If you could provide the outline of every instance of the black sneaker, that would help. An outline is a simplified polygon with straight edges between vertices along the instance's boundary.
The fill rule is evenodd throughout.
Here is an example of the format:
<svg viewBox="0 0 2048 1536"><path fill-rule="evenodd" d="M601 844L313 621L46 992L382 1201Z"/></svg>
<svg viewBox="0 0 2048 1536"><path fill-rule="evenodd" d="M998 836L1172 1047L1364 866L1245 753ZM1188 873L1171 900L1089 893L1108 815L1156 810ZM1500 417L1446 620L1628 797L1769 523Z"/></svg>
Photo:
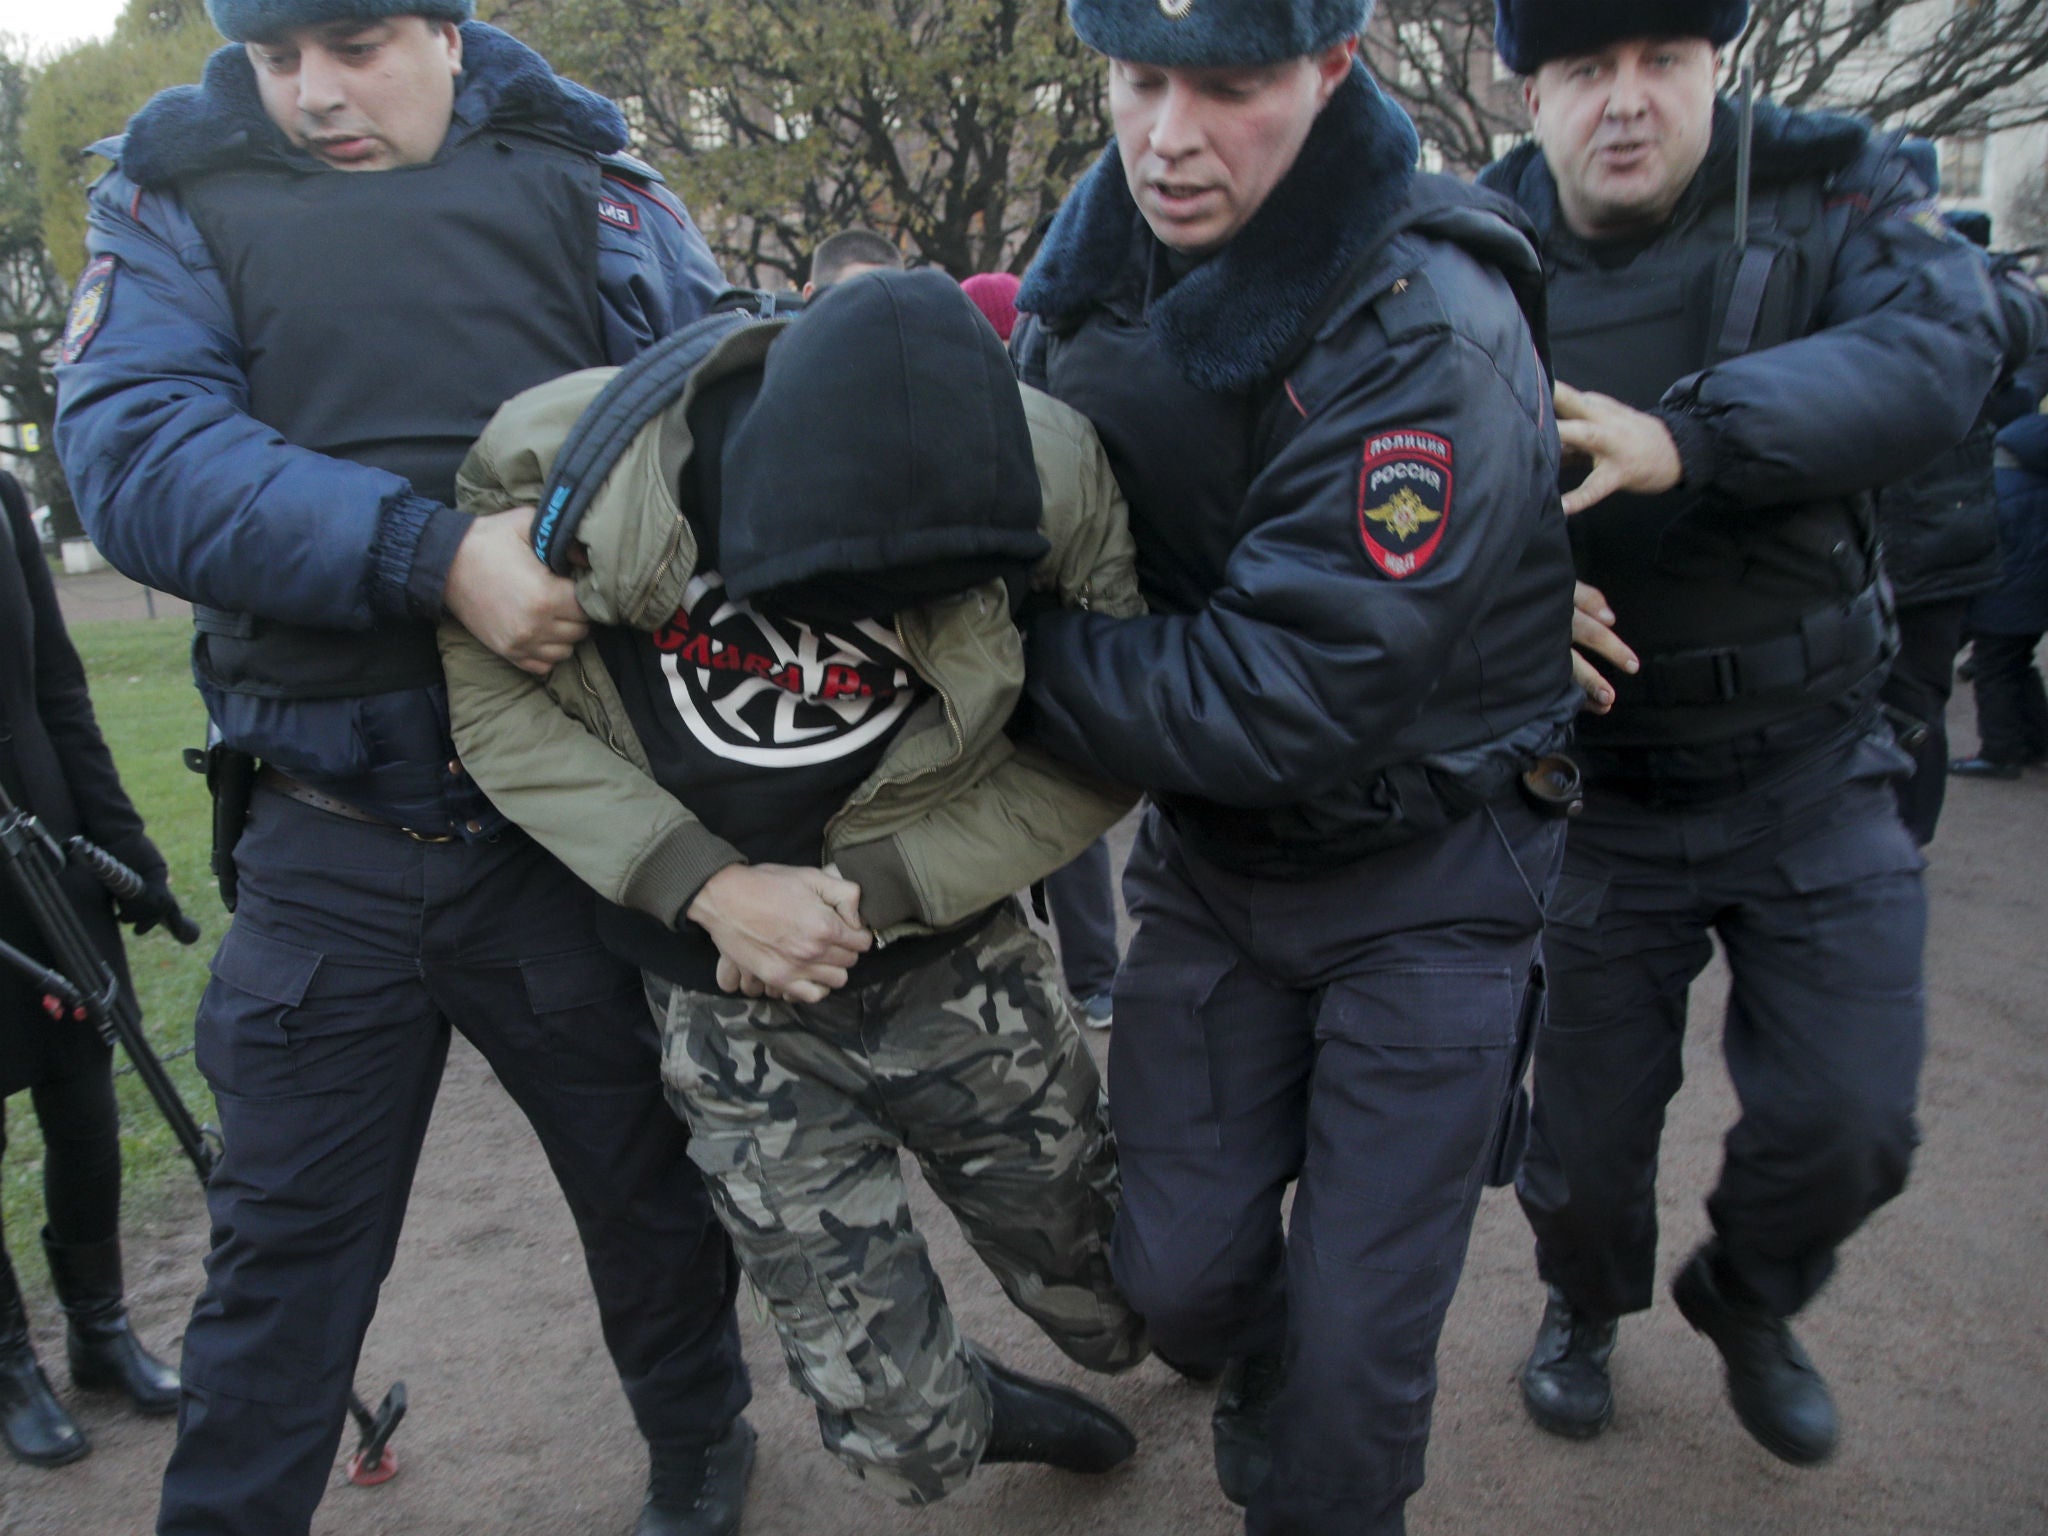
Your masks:
<svg viewBox="0 0 2048 1536"><path fill-rule="evenodd" d="M1547 1303L1530 1355L1520 1371L1520 1384L1525 1407L1539 1429L1577 1441L1594 1438L1610 1424L1615 1406L1608 1364L1617 1338L1617 1320L1576 1310L1557 1287L1550 1286Z"/></svg>
<svg viewBox="0 0 2048 1536"><path fill-rule="evenodd" d="M1765 1449L1792 1465L1810 1466L1825 1462L1835 1451L1838 1430L1836 1412L1825 1383L1784 1320L1772 1312L1719 1260L1717 1246L1710 1243L1695 1254L1673 1282L1672 1295L1687 1322L1714 1344L1724 1360L1729 1398L1741 1424Z"/></svg>
<svg viewBox="0 0 2048 1536"><path fill-rule="evenodd" d="M1282 1357L1277 1352L1253 1354L1233 1359L1224 1370L1212 1418L1213 1452L1218 1483L1229 1502L1242 1507L1271 1474L1270 1409L1283 1384Z"/></svg>
<svg viewBox="0 0 2048 1536"><path fill-rule="evenodd" d="M747 1484L755 1456L756 1435L746 1420L737 1417L725 1435L708 1447L651 1447L648 1495L632 1536L735 1536L741 1525Z"/></svg>

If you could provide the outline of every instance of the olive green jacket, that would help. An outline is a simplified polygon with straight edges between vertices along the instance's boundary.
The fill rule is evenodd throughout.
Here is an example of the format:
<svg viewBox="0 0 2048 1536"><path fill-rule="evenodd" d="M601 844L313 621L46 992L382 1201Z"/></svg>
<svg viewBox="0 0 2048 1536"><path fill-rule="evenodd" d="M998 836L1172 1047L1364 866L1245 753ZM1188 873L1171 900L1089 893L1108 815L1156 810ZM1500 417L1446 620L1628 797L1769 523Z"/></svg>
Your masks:
<svg viewBox="0 0 2048 1536"><path fill-rule="evenodd" d="M825 857L862 889L862 919L882 940L954 926L1068 862L1128 810L1135 794L1012 741L1003 730L1023 687L1023 652L1004 584L993 582L895 616L902 649L934 693L904 721L877 767L827 823ZM500 659L451 619L440 630L455 740L464 765L497 806L603 896L674 925L706 879L744 857L656 782L614 682L590 639L543 681ZM692 448L685 413L696 393L730 372L759 365L782 326L767 324L734 332L696 370L682 398L631 443L578 525L590 566L576 576L577 597L594 624L655 630L674 616L695 566L695 538L677 503L681 468ZM1041 528L1052 549L1032 574L1032 587L1068 605L1124 617L1141 612L1125 505L1093 429L1076 411L1027 388L1024 405L1044 500ZM502 407L462 465L457 504L476 515L537 504L554 459L574 424L617 370L601 368L567 376L522 393Z"/></svg>

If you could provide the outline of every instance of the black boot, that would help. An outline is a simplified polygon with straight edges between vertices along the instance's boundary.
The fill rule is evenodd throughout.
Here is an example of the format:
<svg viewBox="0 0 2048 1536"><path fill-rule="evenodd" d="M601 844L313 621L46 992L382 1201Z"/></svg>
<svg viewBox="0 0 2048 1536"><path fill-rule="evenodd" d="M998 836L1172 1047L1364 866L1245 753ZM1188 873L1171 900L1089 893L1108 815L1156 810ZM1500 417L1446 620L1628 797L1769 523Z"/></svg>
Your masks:
<svg viewBox="0 0 2048 1536"><path fill-rule="evenodd" d="M650 1472L647 1496L632 1536L735 1536L742 1520L746 1490L755 1455L756 1435L746 1420L737 1417L723 1437L709 1446L681 1448L650 1446Z"/></svg>
<svg viewBox="0 0 2048 1536"><path fill-rule="evenodd" d="M1533 1421L1545 1431L1568 1438L1589 1439L1598 1435L1611 1421L1615 1405L1608 1366L1617 1336L1617 1320L1575 1309L1558 1288L1550 1286L1547 1303L1530 1356L1521 1370L1520 1383L1525 1405Z"/></svg>
<svg viewBox="0 0 2048 1536"><path fill-rule="evenodd" d="M89 1453L89 1441L57 1400L33 1353L25 1311L8 1258L0 1251L0 1429L12 1454L21 1461L40 1466L60 1466L77 1460Z"/></svg>
<svg viewBox="0 0 2048 1536"><path fill-rule="evenodd" d="M1242 1507L1271 1473L1271 1451L1268 1421L1270 1408L1282 1385L1282 1361L1279 1353L1259 1353L1233 1359L1223 1373L1212 1418L1213 1455L1218 1482L1228 1501Z"/></svg>
<svg viewBox="0 0 2048 1536"><path fill-rule="evenodd" d="M1227 1362L1193 1358L1180 1358L1154 1345L1153 1356L1190 1384L1201 1386L1214 1386L1223 1375Z"/></svg>
<svg viewBox="0 0 2048 1536"><path fill-rule="evenodd" d="M125 1310L119 1238L91 1244L58 1244L45 1229L43 1240L59 1302L68 1318L67 1350L72 1382L81 1390L115 1390L126 1396L140 1413L155 1415L173 1414L179 1405L180 1383L177 1372L147 1351L133 1333Z"/></svg>
<svg viewBox="0 0 2048 1536"><path fill-rule="evenodd" d="M1980 755L1951 761L1948 766L1950 776L2008 781L2016 781L2022 777L2022 766L2020 762L1994 759Z"/></svg>
<svg viewBox="0 0 2048 1536"><path fill-rule="evenodd" d="M992 1400L991 1434L980 1464L1021 1463L1041 1464L1076 1473L1095 1474L1106 1472L1128 1461L1138 1444L1130 1429L1108 1409L1080 1392L1020 1374L978 1351L973 1355Z"/></svg>
<svg viewBox="0 0 2048 1536"><path fill-rule="evenodd" d="M1688 1323L1711 1341L1723 1356L1730 1400L1743 1427L1768 1451L1793 1465L1808 1466L1826 1461L1835 1450L1838 1420L1826 1385L1783 1319L1768 1309L1725 1263L1715 1242L1698 1250L1673 1283L1673 1296Z"/></svg>

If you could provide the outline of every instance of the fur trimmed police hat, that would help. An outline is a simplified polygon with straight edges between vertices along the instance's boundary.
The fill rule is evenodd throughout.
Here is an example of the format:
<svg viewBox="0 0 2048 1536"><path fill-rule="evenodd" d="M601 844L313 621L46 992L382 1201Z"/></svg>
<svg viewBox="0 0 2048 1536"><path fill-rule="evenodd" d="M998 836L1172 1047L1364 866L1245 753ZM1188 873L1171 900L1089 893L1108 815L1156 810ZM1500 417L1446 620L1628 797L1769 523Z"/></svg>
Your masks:
<svg viewBox="0 0 2048 1536"><path fill-rule="evenodd" d="M417 15L432 21L466 22L474 15L471 0L207 0L207 11L219 31L231 41L246 42L275 37L294 28L336 22L373 21L395 16Z"/></svg>
<svg viewBox="0 0 2048 1536"><path fill-rule="evenodd" d="M1316 53L1365 30L1373 0L1069 0L1069 14L1075 31L1086 46L1112 59L1166 66L1199 67L1269 64Z"/></svg>
<svg viewBox="0 0 2048 1536"><path fill-rule="evenodd" d="M1531 75L1549 60L1593 52L1625 39L1651 37L1703 37L1718 48L1738 38L1748 20L1748 0L1496 0L1496 47L1502 61L1516 74Z"/></svg>

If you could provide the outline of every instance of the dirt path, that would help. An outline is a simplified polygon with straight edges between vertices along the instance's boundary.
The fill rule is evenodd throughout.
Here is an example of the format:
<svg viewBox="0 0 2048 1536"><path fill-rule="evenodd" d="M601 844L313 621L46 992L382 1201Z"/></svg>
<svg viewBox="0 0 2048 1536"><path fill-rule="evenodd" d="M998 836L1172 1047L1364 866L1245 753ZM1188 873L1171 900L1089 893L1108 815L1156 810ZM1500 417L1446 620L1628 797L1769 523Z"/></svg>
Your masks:
<svg viewBox="0 0 2048 1536"><path fill-rule="evenodd" d="M1526 1228L1508 1195L1489 1196L1446 1338L1428 1487L1410 1509L1414 1536L1686 1536L1733 1532L1815 1536L2048 1532L2048 1242L2048 877L2048 773L2018 784L1957 784L1932 865L1931 1038L1922 1115L1926 1141L1912 1187L1859 1237L1801 1331L1838 1395L1846 1428L1841 1459L1817 1473L1789 1470L1750 1444L1723 1406L1716 1360L1666 1303L1625 1328L1616 1368L1621 1407L1611 1433L1588 1447L1542 1437L1523 1420L1512 1381L1538 1310ZM472 1052L457 1048L427 1150L407 1234L359 1379L366 1396L403 1375L414 1407L399 1440L405 1470L386 1488L365 1492L337 1480L314 1526L324 1536L623 1536L641 1497L642 1458L600 1341L568 1221L531 1135ZM809 1409L786 1383L763 1326L747 1318L762 1453L751 1491L748 1536L984 1536L1227 1536L1240 1528L1208 1472L1205 1398L1153 1363L1099 1389L1146 1442L1131 1467L1096 1483L1025 1469L993 1470L944 1507L908 1515L864 1492L820 1450ZM74 1399L97 1454L55 1473L0 1464L0 1531L16 1536L107 1536L148 1531L171 1430ZM1700 1207L1732 1109L1716 1055L1721 986L1716 972L1696 997L1686 1088L1667 1134L1663 1194L1668 1271L1705 1229ZM199 1278L205 1229L196 1194L154 1231L131 1233L134 1305L148 1338L172 1344ZM1026 1369L1081 1381L1013 1315L923 1191L918 1212L968 1330ZM46 1362L61 1356L44 1307L39 1340ZM1957 748L1970 746L1967 702L1958 711Z"/></svg>

